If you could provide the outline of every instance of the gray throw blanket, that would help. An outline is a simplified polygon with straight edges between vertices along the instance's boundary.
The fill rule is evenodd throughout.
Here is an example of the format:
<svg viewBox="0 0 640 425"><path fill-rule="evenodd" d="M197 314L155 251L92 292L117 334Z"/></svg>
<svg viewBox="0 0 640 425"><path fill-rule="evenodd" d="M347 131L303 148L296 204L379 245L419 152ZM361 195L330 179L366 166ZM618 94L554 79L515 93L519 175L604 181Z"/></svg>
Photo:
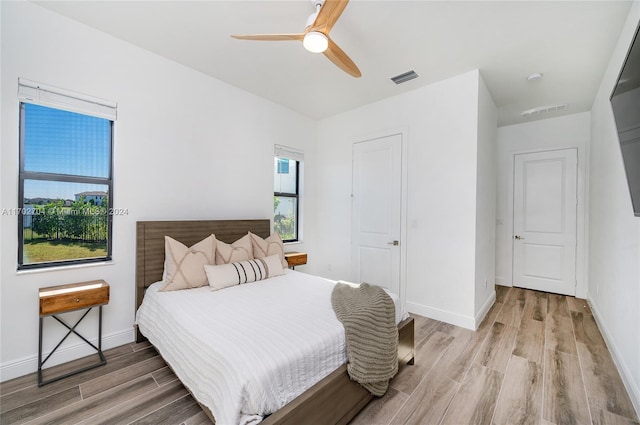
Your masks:
<svg viewBox="0 0 640 425"><path fill-rule="evenodd" d="M351 379L359 383L375 396L382 396L387 390L390 379L397 373L398 367L397 351L398 343L398 331L395 319L395 306L391 297L380 287L363 283L358 286L344 282L338 282L333 289L331 297L332 305L337 317L345 328L347 354L348 358L347 370Z"/></svg>

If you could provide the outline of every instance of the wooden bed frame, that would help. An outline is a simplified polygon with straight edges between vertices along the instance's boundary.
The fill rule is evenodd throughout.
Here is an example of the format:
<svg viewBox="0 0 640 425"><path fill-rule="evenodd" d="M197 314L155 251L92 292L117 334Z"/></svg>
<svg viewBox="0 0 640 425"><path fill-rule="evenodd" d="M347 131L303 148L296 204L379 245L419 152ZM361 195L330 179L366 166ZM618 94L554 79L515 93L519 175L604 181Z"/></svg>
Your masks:
<svg viewBox="0 0 640 425"><path fill-rule="evenodd" d="M189 246L194 244L213 233L217 239L227 243L231 243L250 232L265 238L270 235L270 219L257 220L224 220L138 221L136 229L136 311L142 302L147 287L156 282L161 280L164 268L164 235L169 236ZM269 425L320 424L324 425L347 424L374 397L358 383L350 380L346 370L346 365L343 365L278 411L265 418L262 424ZM414 322L412 317L399 324L399 336L398 357L400 363L414 364ZM146 340L136 327L136 341L140 342ZM214 419L208 408L202 406L207 415Z"/></svg>

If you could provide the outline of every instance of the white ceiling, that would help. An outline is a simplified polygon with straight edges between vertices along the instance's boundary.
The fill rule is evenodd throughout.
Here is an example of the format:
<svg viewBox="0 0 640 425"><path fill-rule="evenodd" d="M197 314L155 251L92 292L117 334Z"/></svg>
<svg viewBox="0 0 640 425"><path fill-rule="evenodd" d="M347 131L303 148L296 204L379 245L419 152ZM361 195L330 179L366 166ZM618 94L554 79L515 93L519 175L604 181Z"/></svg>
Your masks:
<svg viewBox="0 0 640 425"><path fill-rule="evenodd" d="M40 5L238 87L318 119L342 112L475 69L479 69L498 107L498 124L502 126L536 119L589 110L629 9L631 1L384 1L352 0L331 32L331 36L355 62L362 72L362 78L356 79L346 74L321 55L307 52L298 41L270 42L231 39L230 34L257 33L294 33L303 31L306 18L315 10L309 0L270 1L42 1ZM557 104L569 104L565 111L525 119L520 115L523 110ZM398 86L388 78L412 69L419 73L419 78ZM538 72L545 74L541 80L527 82L527 75Z"/></svg>

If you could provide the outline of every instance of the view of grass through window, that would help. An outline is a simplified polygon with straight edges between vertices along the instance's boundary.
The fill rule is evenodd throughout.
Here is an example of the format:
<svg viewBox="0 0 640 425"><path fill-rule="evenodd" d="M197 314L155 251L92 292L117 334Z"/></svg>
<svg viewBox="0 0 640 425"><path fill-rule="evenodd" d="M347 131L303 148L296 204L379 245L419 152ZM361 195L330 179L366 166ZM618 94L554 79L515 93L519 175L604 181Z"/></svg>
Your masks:
<svg viewBox="0 0 640 425"><path fill-rule="evenodd" d="M279 233L283 241L294 241L298 239L298 194L299 190L298 171L298 161L285 158L275 157L274 192L274 230Z"/></svg>
<svg viewBox="0 0 640 425"><path fill-rule="evenodd" d="M19 256L20 265L36 265L45 263L74 262L90 259L104 259L109 257L110 213L109 197L111 182L111 140L112 122L106 119L30 104L21 104L21 138L24 169L21 169L22 198L19 212L22 220L21 235L22 249Z"/></svg>
<svg viewBox="0 0 640 425"><path fill-rule="evenodd" d="M296 209L295 207L296 199L286 197L274 196L274 228L280 235L283 240L296 240Z"/></svg>
<svg viewBox="0 0 640 425"><path fill-rule="evenodd" d="M103 257L107 256L108 218L108 203L106 191L90 192L100 194L91 196L103 196L102 201L96 204L93 198L88 201L86 195L80 195L76 201L59 198L35 202L47 202L43 205L27 204L33 198L26 198L25 202L23 222L23 235L24 245L23 260L24 264L38 263L76 259Z"/></svg>

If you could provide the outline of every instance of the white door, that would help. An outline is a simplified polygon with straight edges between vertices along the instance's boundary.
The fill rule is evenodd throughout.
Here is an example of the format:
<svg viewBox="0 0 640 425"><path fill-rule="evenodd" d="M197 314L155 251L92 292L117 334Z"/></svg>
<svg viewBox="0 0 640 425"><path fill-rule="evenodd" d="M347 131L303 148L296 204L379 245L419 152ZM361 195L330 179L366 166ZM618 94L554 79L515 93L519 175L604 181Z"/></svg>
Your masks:
<svg viewBox="0 0 640 425"><path fill-rule="evenodd" d="M564 149L560 150L515 155L514 172L514 221L513 244L513 286L568 295L575 295L576 275L577 168L577 149Z"/></svg>
<svg viewBox="0 0 640 425"><path fill-rule="evenodd" d="M400 294L400 250L402 190L402 135L398 134L357 143L353 147L353 179L352 238L352 280L356 282L365 282L387 288L396 294Z"/></svg>

